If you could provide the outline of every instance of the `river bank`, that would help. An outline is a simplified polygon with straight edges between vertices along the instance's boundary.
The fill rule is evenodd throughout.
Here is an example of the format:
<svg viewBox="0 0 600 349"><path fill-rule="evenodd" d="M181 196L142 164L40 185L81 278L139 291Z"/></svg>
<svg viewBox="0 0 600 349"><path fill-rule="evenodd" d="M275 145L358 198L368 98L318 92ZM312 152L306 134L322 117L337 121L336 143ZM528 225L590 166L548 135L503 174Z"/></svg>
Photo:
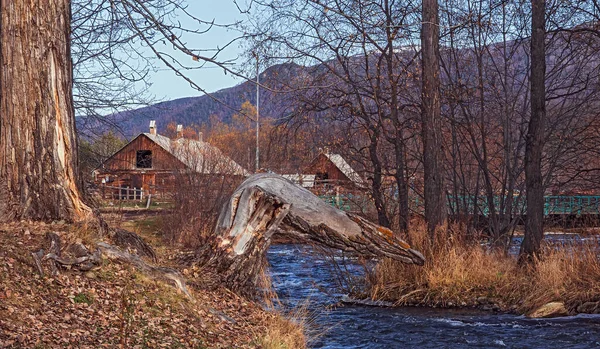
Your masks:
<svg viewBox="0 0 600 349"><path fill-rule="evenodd" d="M518 236L508 254L492 251L486 244L464 238L460 232L450 231L439 235L434 246L430 247L424 228L416 227L409 238L415 248L423 252L427 261L423 267L409 266L389 260L382 260L367 275L367 287L364 296L377 300L389 301L398 306L420 306L436 308L475 308L490 311L532 315L535 310L549 303L563 303L565 309L558 315L600 312L600 262L598 258L598 239L581 238L577 235L552 235L547 237L541 257L531 265L522 266L517 264Z"/></svg>
<svg viewBox="0 0 600 349"><path fill-rule="evenodd" d="M195 269L179 269L187 280L193 301L167 283L150 279L132 267L104 260L101 267L87 272L62 268L57 275L51 275L46 268L46 276L40 276L30 253L47 247L46 233L55 232L60 236L65 248L71 243L78 242L91 247L99 238L94 231L83 225L28 223L0 225L0 348L94 348L98 347L147 348L165 347L178 348L277 348L285 345L303 349L305 342L302 327L289 321L277 312L265 310L263 304L242 298L208 280ZM173 261L173 248L160 244L161 238L145 235L157 249L157 265L179 268Z"/></svg>
<svg viewBox="0 0 600 349"><path fill-rule="evenodd" d="M600 315L582 315L549 319L531 319L521 315L490 311L483 311L473 308L432 308L421 306L376 307L357 304L345 304L341 302L349 290L345 277L341 278L331 259L335 258L352 277L364 280L363 262L355 258L345 258L340 255L332 256L305 245L275 245L270 248L268 255L274 288L277 292L280 308L292 311L301 307L308 316L307 324L309 347L328 349L355 348L420 348L551 348L555 347L582 348L597 347L600 342Z"/></svg>

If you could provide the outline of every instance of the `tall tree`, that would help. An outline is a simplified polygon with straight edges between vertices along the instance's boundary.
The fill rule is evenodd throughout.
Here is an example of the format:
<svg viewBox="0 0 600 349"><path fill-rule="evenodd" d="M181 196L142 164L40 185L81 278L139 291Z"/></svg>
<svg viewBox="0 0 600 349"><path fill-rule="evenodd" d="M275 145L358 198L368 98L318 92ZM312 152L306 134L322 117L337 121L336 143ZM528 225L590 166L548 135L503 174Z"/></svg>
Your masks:
<svg viewBox="0 0 600 349"><path fill-rule="evenodd" d="M422 104L421 108L423 148L425 215L429 233L433 241L435 230L440 226L444 225L447 217L446 204L444 192L444 180L441 141L442 134L441 129L440 75L439 30L439 23L438 4L437 0L422 0L422 7L421 54L422 66Z"/></svg>
<svg viewBox="0 0 600 349"><path fill-rule="evenodd" d="M0 221L9 221L18 219L51 220L63 219L71 221L83 218L90 209L83 203L76 179L77 170L77 154L72 97L72 74L70 54L70 0L41 0L33 2L23 1L0 0L0 108Z"/></svg>
<svg viewBox="0 0 600 349"><path fill-rule="evenodd" d="M546 104L545 75L546 71L545 52L545 0L532 0L532 27L530 73L531 112L526 139L525 160L526 201L527 205L526 213L525 234L519 257L522 261L530 259L539 253L543 236L544 192L541 164L544 142L544 130L546 118Z"/></svg>
<svg viewBox="0 0 600 349"><path fill-rule="evenodd" d="M1 20L0 28L1 50L0 102L1 106L0 127L0 195L4 200L0 200L0 220L29 219L44 220L59 219L76 220L90 210L83 204L76 184L77 158L73 105L73 60L77 63L79 80L78 108L88 115L121 105L113 97L124 94L110 87L106 90L97 87L98 81L126 79L123 89L143 79L150 66L146 64L130 64L133 57L144 58L143 49L149 49L153 56L200 91L205 91L184 73L185 70L196 69L207 63L214 64L235 75L243 76L216 57L223 49L217 48L204 56L207 50L188 46L184 43L194 35L202 35L218 24L195 17L187 10L183 0L127 0L101 1L41 0L34 2L19 2L0 0ZM185 28L175 19L180 14L193 21L193 28ZM143 47L133 56L128 48ZM171 44L167 53L162 48L167 42ZM76 49L71 50L71 39L76 43ZM76 12L72 17L71 4ZM173 51L180 55L175 58Z"/></svg>
<svg viewBox="0 0 600 349"><path fill-rule="evenodd" d="M262 13L254 31L258 32L257 45L272 61L280 61L282 57L307 66L307 74L291 82L290 91L296 91L296 119L304 119L308 111L320 118L326 117L352 132L342 134L346 156L362 164L364 172L370 180L370 191L379 224L396 228L400 231L408 231L410 214L409 197L409 180L412 170L417 166L408 154L410 142L415 139L413 121L417 117L419 98L415 70L419 39L414 29L420 8L416 2L403 0L357 0L343 1L333 0L305 1L283 0L264 0L256 2ZM391 183L385 179L393 177L397 180L398 195L389 195ZM395 212L398 212L396 225Z"/></svg>

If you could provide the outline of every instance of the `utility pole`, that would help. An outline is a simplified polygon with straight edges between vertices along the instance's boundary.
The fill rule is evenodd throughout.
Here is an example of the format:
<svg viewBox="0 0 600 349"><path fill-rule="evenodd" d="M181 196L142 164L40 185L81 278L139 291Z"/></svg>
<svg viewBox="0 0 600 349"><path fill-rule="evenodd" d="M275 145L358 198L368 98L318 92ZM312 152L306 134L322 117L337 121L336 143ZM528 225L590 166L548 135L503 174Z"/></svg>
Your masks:
<svg viewBox="0 0 600 349"><path fill-rule="evenodd" d="M259 109L259 92L260 88L259 67L259 58L258 53L252 52L256 59L256 146L255 173L258 173L259 169L260 169L259 164L259 116L260 118Z"/></svg>

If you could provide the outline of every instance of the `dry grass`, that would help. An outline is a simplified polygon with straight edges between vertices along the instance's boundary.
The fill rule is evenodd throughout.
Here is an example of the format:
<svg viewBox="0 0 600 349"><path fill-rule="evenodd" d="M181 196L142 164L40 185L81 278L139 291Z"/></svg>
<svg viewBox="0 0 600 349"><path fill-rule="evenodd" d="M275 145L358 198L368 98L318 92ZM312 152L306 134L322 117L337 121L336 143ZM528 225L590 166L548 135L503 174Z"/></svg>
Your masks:
<svg viewBox="0 0 600 349"><path fill-rule="evenodd" d="M265 349L285 349L289 348L300 349L306 348L309 341L307 334L309 329L313 327L314 318L309 310L309 300L286 312L282 312L283 306L276 292L272 287L273 283L270 274L263 272L260 277L260 287L263 291L262 298L262 302L267 310L269 310L273 315L266 323L266 332L259 342L260 346ZM314 335L310 337L319 337Z"/></svg>
<svg viewBox="0 0 600 349"><path fill-rule="evenodd" d="M307 343L305 335L306 321L306 314L304 310L301 309L287 316L276 313L267 321L266 326L267 328L266 333L259 343L262 348L267 349L301 349L306 348L306 343Z"/></svg>
<svg viewBox="0 0 600 349"><path fill-rule="evenodd" d="M526 312L536 307L552 301L563 301L571 311L585 301L600 301L600 261L597 254L597 246L578 245L570 249L559 249L552 246L545 246L542 256L533 266L519 267L515 257L492 251L478 242L464 238L463 230L453 227L439 233L433 248L429 242L423 225L418 225L411 233L410 239L415 248L423 252L427 260L424 267L409 266L390 260L380 262L373 274L369 276L371 298L394 301L399 305L450 306L479 306L492 303L501 309Z"/></svg>
<svg viewBox="0 0 600 349"><path fill-rule="evenodd" d="M523 309L528 310L552 301L563 301L569 309L574 309L582 303L592 301L600 301L600 262L597 251L597 245L581 245L571 250L547 247L541 260L538 261L535 267L520 271L522 276L518 290L523 290Z"/></svg>

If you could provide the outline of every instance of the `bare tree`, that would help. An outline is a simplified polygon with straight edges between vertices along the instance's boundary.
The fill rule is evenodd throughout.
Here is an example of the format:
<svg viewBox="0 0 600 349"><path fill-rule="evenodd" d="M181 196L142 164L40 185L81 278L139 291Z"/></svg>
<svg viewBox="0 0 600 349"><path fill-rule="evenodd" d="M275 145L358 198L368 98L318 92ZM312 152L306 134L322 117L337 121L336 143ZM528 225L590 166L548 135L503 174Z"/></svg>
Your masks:
<svg viewBox="0 0 600 349"><path fill-rule="evenodd" d="M444 187L444 176L441 143L442 132L441 117L440 82L439 22L438 5L437 0L423 0L422 7L421 52L422 88L421 92L422 98L422 124L424 183L425 217L432 242L434 241L434 235L437 228L444 225L447 217L446 198Z"/></svg>
<svg viewBox="0 0 600 349"><path fill-rule="evenodd" d="M342 129L350 131L356 138L350 139L339 147L348 151L348 155L364 165L364 172L371 181L370 191L380 224L388 227L395 220L400 231L408 230L410 210L409 199L409 175L412 169L410 162L408 142L414 138L415 125L413 121L419 105L417 77L414 73L418 55L414 29L418 19L417 7L413 1L309 1L299 2L278 0L256 2L264 12L260 16L265 20L256 24L258 47L275 60L288 59L306 65L310 79L298 81L298 100L298 117L303 118L307 111L320 118L328 118L339 124L347 124ZM385 177L395 178L397 191L397 220L390 218L391 211L387 193L392 191Z"/></svg>
<svg viewBox="0 0 600 349"><path fill-rule="evenodd" d="M546 90L545 86L546 60L545 42L546 38L545 22L546 0L532 0L532 25L530 74L531 102L531 113L527 132L525 156L526 200L527 207L525 231L525 235L520 254L521 260L528 260L539 253L541 241L543 237L544 200L544 191L541 165L544 145L544 130L546 119Z"/></svg>
<svg viewBox="0 0 600 349"><path fill-rule="evenodd" d="M495 247L507 247L510 234L519 216L517 209L522 188L519 174L522 173L523 125L523 110L528 99L522 97L527 87L525 46L522 42L524 23L522 14L514 3L506 2L502 4L488 1L458 1L450 0L445 2L444 23L448 30L444 36L445 47L442 53L443 114L449 121L446 140L449 160L448 177L451 183L450 208L455 217L475 228L485 227Z"/></svg>

